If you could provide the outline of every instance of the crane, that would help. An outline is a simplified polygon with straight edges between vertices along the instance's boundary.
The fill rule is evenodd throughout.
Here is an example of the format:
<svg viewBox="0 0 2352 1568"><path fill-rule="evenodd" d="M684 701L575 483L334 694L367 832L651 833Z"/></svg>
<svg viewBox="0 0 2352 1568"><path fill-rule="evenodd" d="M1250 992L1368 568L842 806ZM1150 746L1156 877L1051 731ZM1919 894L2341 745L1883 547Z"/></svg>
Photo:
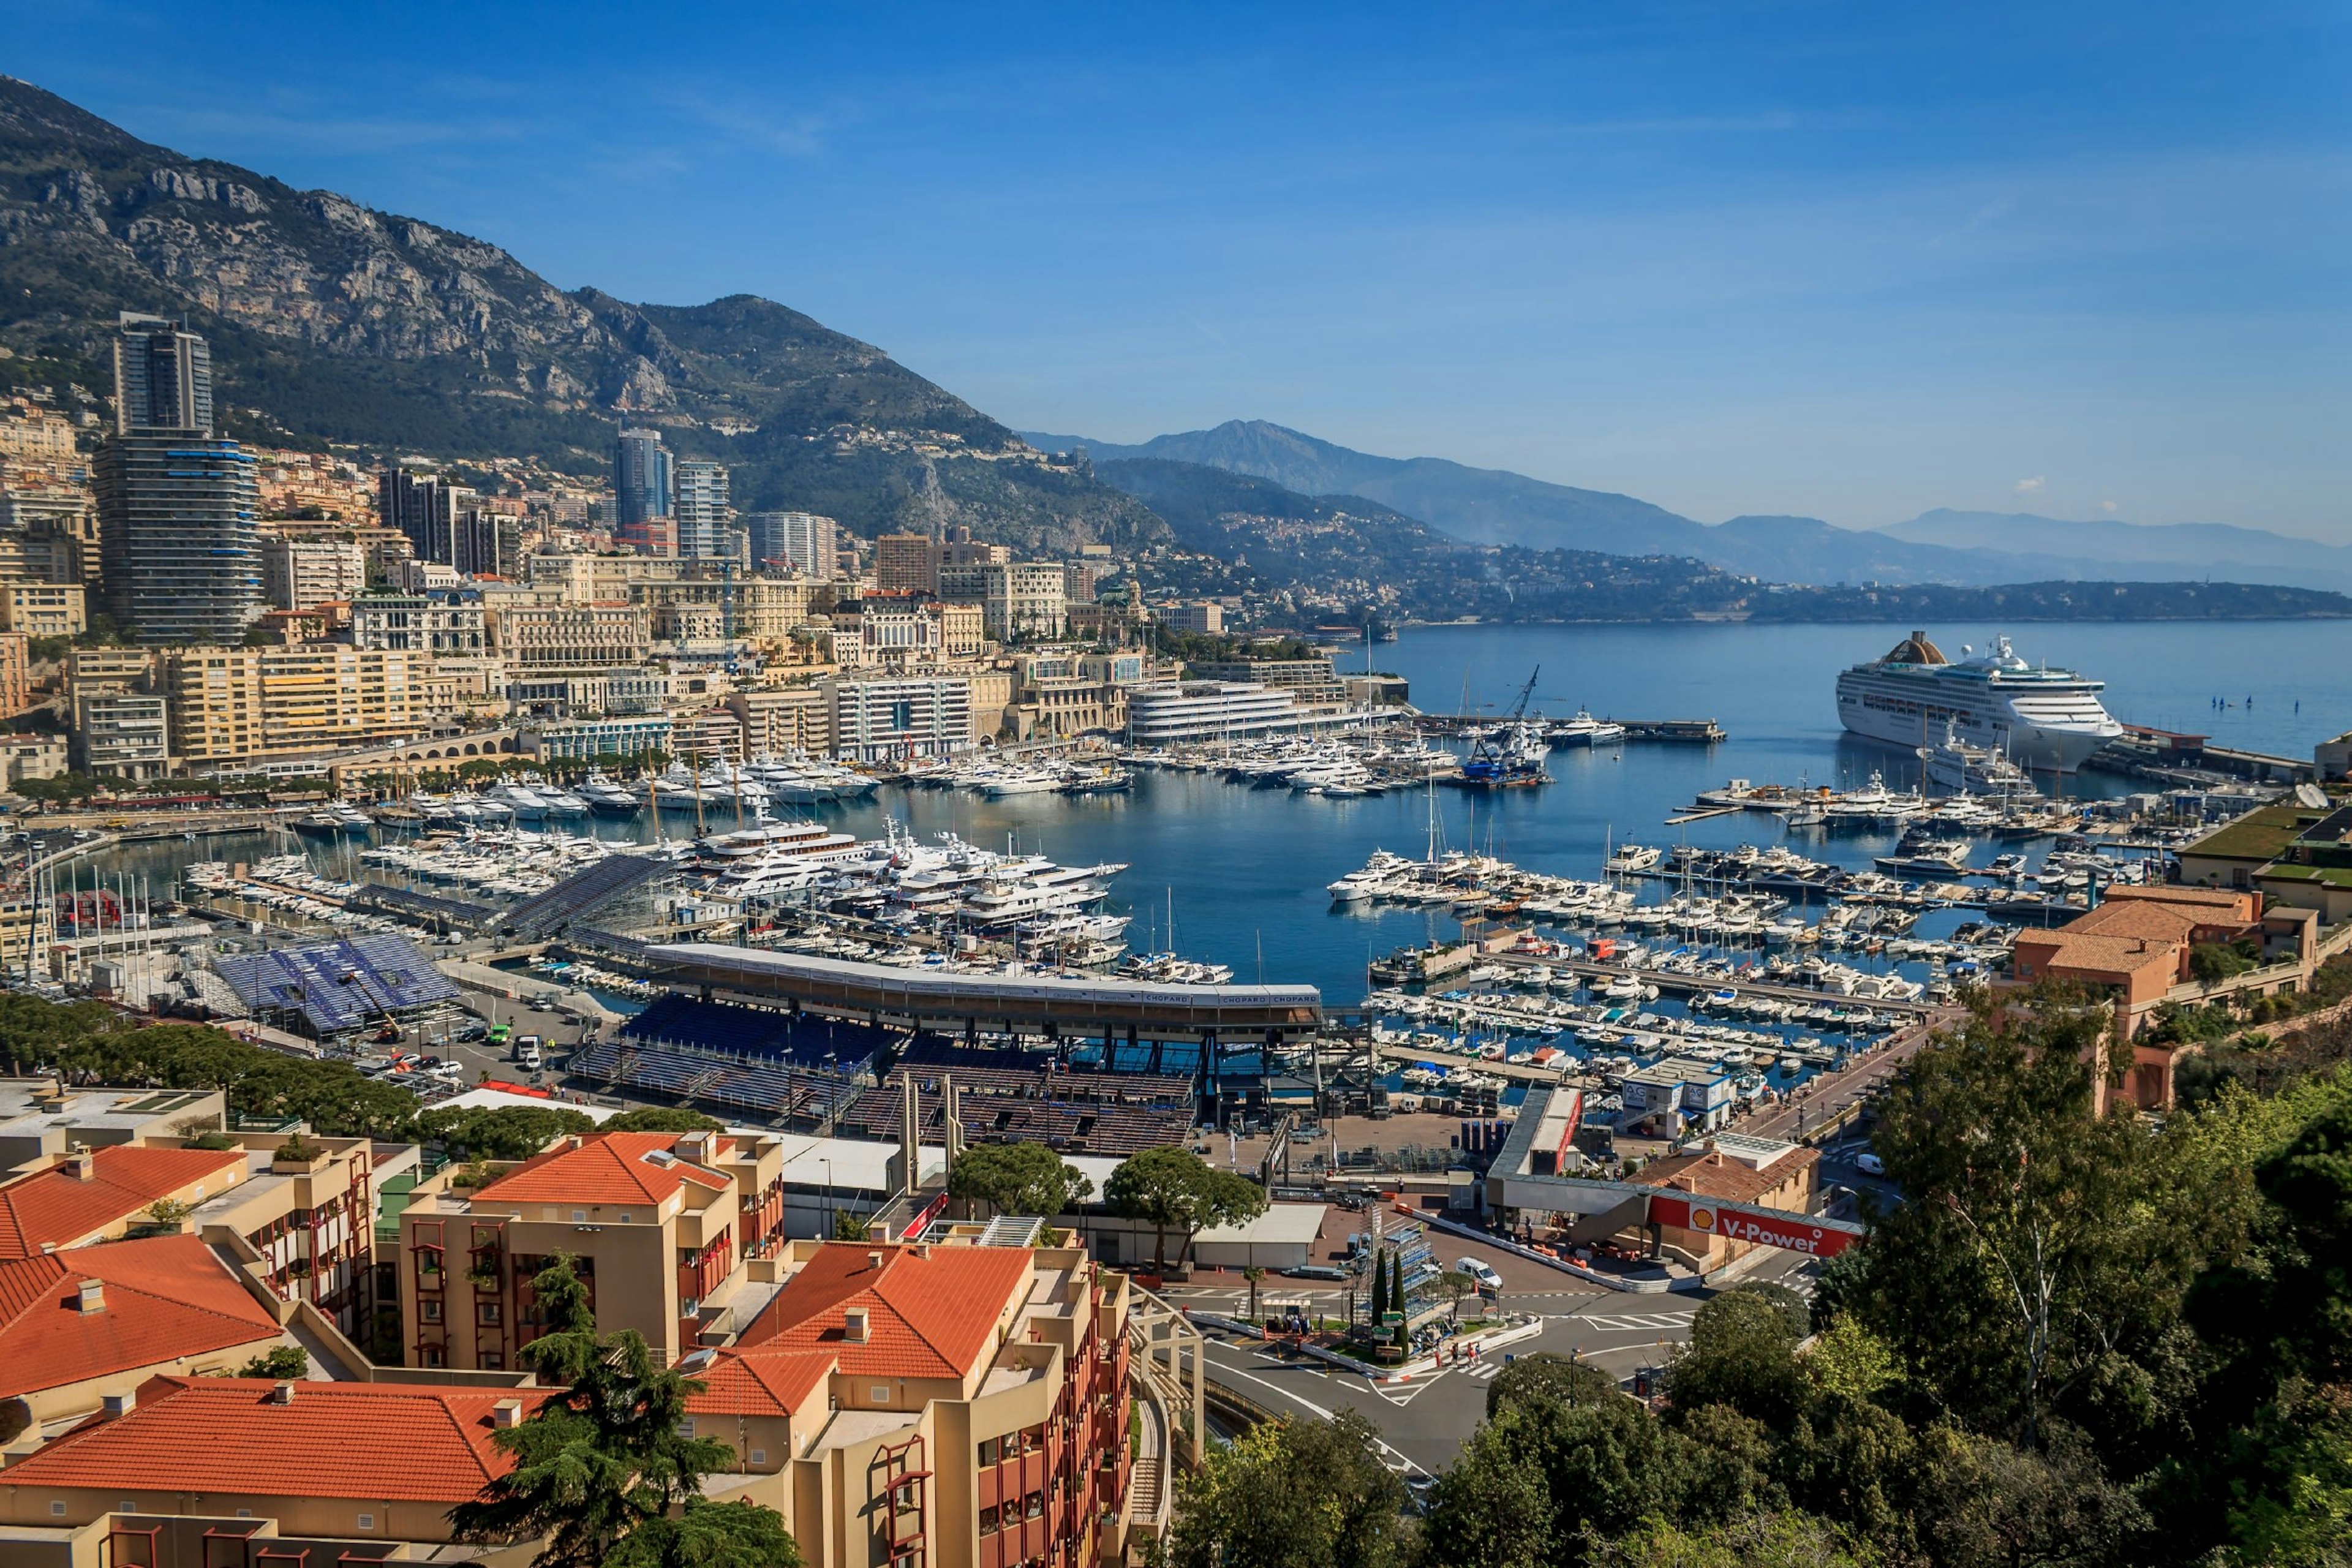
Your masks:
<svg viewBox="0 0 2352 1568"><path fill-rule="evenodd" d="M1538 768L1531 772L1517 766L1510 753L1509 741L1525 714L1540 674L1539 664L1518 690L1516 700L1494 731L1476 739L1470 755L1461 772L1465 783L1475 787L1494 786L1507 784L1549 782Z"/></svg>

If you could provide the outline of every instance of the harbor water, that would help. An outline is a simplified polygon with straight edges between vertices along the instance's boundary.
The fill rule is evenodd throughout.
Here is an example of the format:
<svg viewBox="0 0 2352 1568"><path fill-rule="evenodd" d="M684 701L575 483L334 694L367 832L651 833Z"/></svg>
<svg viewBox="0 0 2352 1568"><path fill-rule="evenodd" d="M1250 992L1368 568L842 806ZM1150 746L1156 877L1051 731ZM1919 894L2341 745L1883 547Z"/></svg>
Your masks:
<svg viewBox="0 0 2352 1568"><path fill-rule="evenodd" d="M1373 666L1405 675L1422 709L1497 712L1538 669L1532 705L1559 719L1585 705L1596 715L1637 719L1715 718L1729 734L1719 745L1651 743L1551 753L1552 785L1486 795L1444 790L1333 799L1231 784L1213 774L1139 771L1131 794L1076 798L1041 793L990 801L959 791L887 786L860 805L814 808L830 826L877 837L891 816L920 837L950 831L979 846L1041 853L1066 864L1124 861L1109 907L1134 914L1128 945L1230 964L1237 979L1314 984L1343 1009L1364 996L1367 959L1398 946L1454 934L1454 921L1425 908L1332 908L1326 886L1381 848L1419 858L1433 832L1440 847L1492 853L1536 872L1596 878L1609 844L1719 847L1783 841L1776 817L1743 812L1666 828L1663 820L1727 778L1850 787L1881 769L1891 787L1916 782L1916 757L1843 736L1832 691L1841 668L1885 653L1908 626L1729 626L1407 628L1401 641L1371 649ZM2352 622L1928 627L1948 651L2008 628L2024 657L2072 667L2107 682L2106 705L2121 720L2210 734L2217 743L2296 756L2352 722ZM139 845L105 862L105 870L145 875L157 896L189 859L248 859L289 848L256 837ZM1814 859L1859 868L1889 850L1893 837L1795 833L1790 845ZM651 837L651 819L584 821L577 830L625 839ZM352 870L352 842L304 841L320 869ZM2105 795L2134 787L2128 781L2087 773L2068 783L2068 792ZM1361 668L1361 651L1341 657L1342 668Z"/></svg>

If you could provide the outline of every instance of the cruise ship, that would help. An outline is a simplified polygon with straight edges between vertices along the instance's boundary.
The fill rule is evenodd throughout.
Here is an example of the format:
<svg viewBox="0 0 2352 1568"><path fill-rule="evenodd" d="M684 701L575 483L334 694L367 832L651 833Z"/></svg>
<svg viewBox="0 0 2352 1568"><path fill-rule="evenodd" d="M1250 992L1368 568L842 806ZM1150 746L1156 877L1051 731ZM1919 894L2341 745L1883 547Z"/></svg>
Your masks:
<svg viewBox="0 0 2352 1568"><path fill-rule="evenodd" d="M1997 637L1990 651L1979 656L1964 645L1962 661L1954 663L1917 630L1880 659L1849 668L1836 684L1839 712L1845 730L1866 738L1911 750L1929 744L1948 731L1968 743L2001 752L2026 766L2070 773L2124 731L2099 700L2104 683L2063 668L2030 664L2012 651L2008 637Z"/></svg>

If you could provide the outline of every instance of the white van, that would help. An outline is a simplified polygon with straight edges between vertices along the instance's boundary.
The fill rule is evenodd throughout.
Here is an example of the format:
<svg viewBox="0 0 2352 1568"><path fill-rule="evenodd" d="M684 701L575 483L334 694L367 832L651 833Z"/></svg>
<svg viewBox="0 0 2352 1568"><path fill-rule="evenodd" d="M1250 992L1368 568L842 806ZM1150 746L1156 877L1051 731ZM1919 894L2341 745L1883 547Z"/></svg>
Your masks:
<svg viewBox="0 0 2352 1568"><path fill-rule="evenodd" d="M1882 1176L1885 1173L1882 1158L1874 1152L1864 1150L1854 1156L1854 1163L1857 1171L1865 1175Z"/></svg>
<svg viewBox="0 0 2352 1568"><path fill-rule="evenodd" d="M537 1070L543 1066L542 1042L538 1035L526 1034L517 1037L512 1058L518 1065L527 1069Z"/></svg>
<svg viewBox="0 0 2352 1568"><path fill-rule="evenodd" d="M1475 1258L1462 1257L1455 1266L1456 1272L1468 1276L1483 1290L1500 1292L1503 1283L1497 1271L1486 1262Z"/></svg>

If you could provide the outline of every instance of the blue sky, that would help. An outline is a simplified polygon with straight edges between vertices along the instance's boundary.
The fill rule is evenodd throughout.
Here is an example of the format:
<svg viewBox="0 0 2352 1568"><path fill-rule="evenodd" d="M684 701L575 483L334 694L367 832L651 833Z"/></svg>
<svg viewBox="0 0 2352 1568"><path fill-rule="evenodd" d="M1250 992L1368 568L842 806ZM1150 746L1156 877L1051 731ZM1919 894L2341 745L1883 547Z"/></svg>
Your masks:
<svg viewBox="0 0 2352 1568"><path fill-rule="evenodd" d="M491 237L559 283L671 303L757 291L877 344L1011 425L1119 439L1259 416L1374 452L1436 455L1638 495L1701 519L1782 510L1867 526L1938 506L2243 523L2340 541L2352 525L2352 7L2315 5L1770 3L1520 6L236 5L195 26L186 8L0 0L0 64L152 139Z"/></svg>

